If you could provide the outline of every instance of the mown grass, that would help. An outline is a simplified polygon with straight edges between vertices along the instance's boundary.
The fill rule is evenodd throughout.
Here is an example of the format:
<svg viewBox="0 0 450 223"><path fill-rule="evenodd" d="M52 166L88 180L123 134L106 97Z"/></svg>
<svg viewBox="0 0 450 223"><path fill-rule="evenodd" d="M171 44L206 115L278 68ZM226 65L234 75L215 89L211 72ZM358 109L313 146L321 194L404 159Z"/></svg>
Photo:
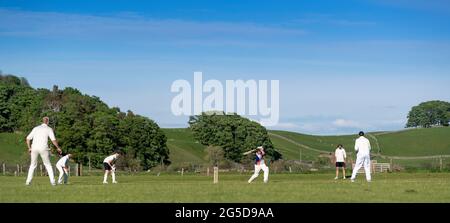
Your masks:
<svg viewBox="0 0 450 223"><path fill-rule="evenodd" d="M48 178L38 176L31 187L24 186L24 177L0 177L0 202L39 203L108 203L112 202L141 203L346 203L350 202L379 203L395 202L406 203L446 203L450 202L450 173L428 173L410 174L404 173L402 174L381 174L375 175L373 183L368 184L362 175L356 183L342 180L335 181L333 176L329 174L280 174L272 175L270 184L263 184L261 178L251 185L247 184L248 175L227 174L221 176L219 185L213 185L211 177L196 175L163 175L158 177L153 175L123 176L118 177L120 184L116 185L101 185L102 177L71 177L70 185L53 187L49 185Z"/></svg>

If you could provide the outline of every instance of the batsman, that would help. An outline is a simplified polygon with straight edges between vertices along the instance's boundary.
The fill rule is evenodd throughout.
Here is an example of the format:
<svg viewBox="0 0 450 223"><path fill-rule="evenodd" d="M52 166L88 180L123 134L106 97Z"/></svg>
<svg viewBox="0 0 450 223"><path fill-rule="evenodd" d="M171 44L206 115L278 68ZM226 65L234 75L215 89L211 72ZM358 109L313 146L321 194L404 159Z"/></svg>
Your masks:
<svg viewBox="0 0 450 223"><path fill-rule="evenodd" d="M252 153L256 151L255 158L255 171L254 175L250 178L248 182L249 184L251 183L258 177L261 170L264 172L264 183L268 183L269 179L269 168L265 163L265 162L264 158L266 154L263 147L259 147L255 150L250 151L244 154L245 155L251 154Z"/></svg>

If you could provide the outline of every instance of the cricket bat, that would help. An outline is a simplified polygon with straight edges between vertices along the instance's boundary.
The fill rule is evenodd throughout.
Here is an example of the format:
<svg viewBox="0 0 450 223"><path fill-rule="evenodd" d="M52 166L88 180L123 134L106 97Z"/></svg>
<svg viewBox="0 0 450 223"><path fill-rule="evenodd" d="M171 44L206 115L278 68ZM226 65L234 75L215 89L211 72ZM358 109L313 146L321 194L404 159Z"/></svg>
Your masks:
<svg viewBox="0 0 450 223"><path fill-rule="evenodd" d="M253 150L249 151L245 153L242 154L244 155L248 155L256 151L257 150Z"/></svg>

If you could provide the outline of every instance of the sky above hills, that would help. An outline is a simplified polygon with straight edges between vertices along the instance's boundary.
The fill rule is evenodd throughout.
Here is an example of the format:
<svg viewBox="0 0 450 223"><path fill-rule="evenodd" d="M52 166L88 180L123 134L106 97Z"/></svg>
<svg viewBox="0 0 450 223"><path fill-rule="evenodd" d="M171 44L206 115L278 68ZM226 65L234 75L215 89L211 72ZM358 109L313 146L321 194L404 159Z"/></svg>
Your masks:
<svg viewBox="0 0 450 223"><path fill-rule="evenodd" d="M175 117L170 110L171 100L176 95L169 90L174 80L183 79L193 82L193 72L202 71L205 79L230 80L280 80L280 124L270 128L322 135L354 133L358 131L400 130L404 127L409 109L420 102L436 99L450 101L450 2L442 0L428 1L423 0L297 1L120 1L58 1L54 0L32 1L0 1L0 70L27 78L34 87L51 88L54 83L62 87L73 86L88 94L99 96L111 106L115 106L151 117L163 127L186 127L188 117Z"/></svg>

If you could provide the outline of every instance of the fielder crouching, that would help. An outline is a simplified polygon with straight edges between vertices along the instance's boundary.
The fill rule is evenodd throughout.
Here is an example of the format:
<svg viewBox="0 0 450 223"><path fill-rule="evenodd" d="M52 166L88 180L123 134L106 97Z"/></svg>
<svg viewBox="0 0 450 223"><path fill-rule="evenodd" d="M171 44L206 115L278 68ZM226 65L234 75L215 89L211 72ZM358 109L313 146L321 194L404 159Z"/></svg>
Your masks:
<svg viewBox="0 0 450 223"><path fill-rule="evenodd" d="M68 173L69 164L69 160L73 157L72 154L66 154L57 162L56 167L58 169L59 173L58 184L60 185L64 184L68 184L69 172Z"/></svg>
<svg viewBox="0 0 450 223"><path fill-rule="evenodd" d="M249 184L251 183L258 177L261 170L264 172L264 183L268 183L269 179L269 167L265 164L264 155L265 157L265 152L263 147L258 147L256 150L255 165L255 171L254 175L250 178L248 182ZM247 155L255 151L255 150L245 154L246 155Z"/></svg>

